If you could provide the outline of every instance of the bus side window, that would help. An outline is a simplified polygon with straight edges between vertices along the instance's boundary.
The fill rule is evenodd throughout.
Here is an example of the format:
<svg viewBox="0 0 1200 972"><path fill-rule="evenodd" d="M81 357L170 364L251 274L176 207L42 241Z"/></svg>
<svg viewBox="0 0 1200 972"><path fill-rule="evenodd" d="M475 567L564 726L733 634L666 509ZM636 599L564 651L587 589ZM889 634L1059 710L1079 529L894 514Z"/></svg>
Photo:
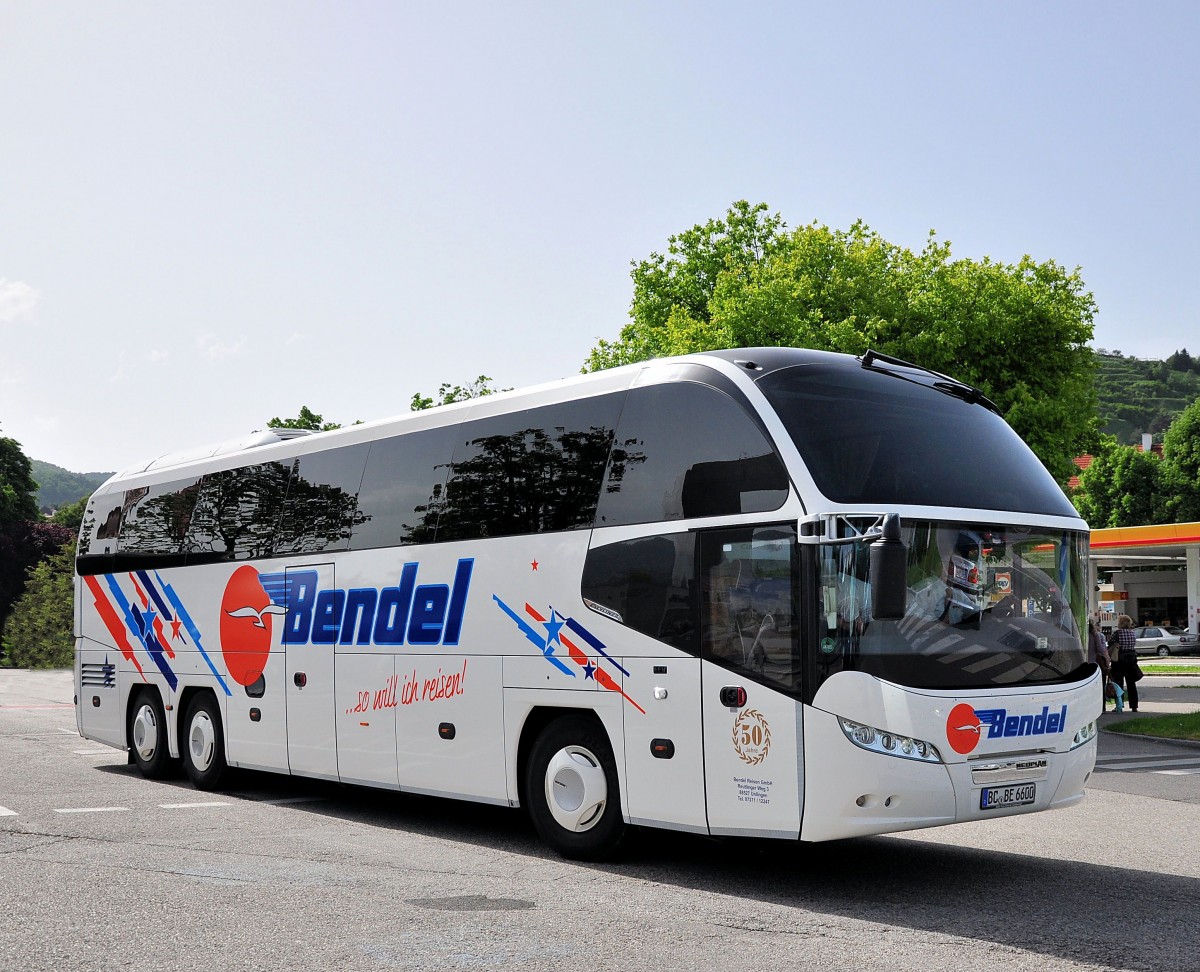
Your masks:
<svg viewBox="0 0 1200 972"><path fill-rule="evenodd" d="M787 472L772 446L749 415L731 397L716 389L694 382L677 382L631 390L619 424L599 505L596 526L623 525L706 516L742 514L777 510L788 497Z"/></svg>
<svg viewBox="0 0 1200 972"><path fill-rule="evenodd" d="M123 502L120 531L117 543L116 568L131 570L154 566L162 567L182 564L183 541L193 513L199 487L199 478L191 478L186 480L126 490Z"/></svg>
<svg viewBox="0 0 1200 972"><path fill-rule="evenodd" d="M368 451L366 443L300 456L291 476L272 550L275 555L346 550L353 526L364 522L356 504L362 480Z"/></svg>
<svg viewBox="0 0 1200 972"><path fill-rule="evenodd" d="M594 522L596 505L623 395L615 394L545 406L522 412L472 420L460 426L437 528L437 542L590 528Z"/></svg>
<svg viewBox="0 0 1200 972"><path fill-rule="evenodd" d="M269 556L294 463L289 460L264 463L208 474L201 482L199 495L184 544L189 563L243 560Z"/></svg>
<svg viewBox="0 0 1200 972"><path fill-rule="evenodd" d="M350 543L351 550L433 542L436 536L439 514L444 499L445 483L459 427L452 426L405 434L372 442L358 496L358 520L353 527Z"/></svg>
<svg viewBox="0 0 1200 972"><path fill-rule="evenodd" d="M700 540L700 588L702 603L702 652L704 659L794 695L800 692L802 667L799 649L797 612L797 550L794 529L788 525L706 530Z"/></svg>
<svg viewBox="0 0 1200 972"><path fill-rule="evenodd" d="M699 653L696 622L697 602L695 571L695 533L677 533L634 539L591 548L588 553L581 584L581 594L591 609L652 638L694 655Z"/></svg>
<svg viewBox="0 0 1200 972"><path fill-rule="evenodd" d="M119 533L124 492L117 492L103 495L94 495L89 499L80 528L77 562L77 571L82 575L106 573L111 571Z"/></svg>

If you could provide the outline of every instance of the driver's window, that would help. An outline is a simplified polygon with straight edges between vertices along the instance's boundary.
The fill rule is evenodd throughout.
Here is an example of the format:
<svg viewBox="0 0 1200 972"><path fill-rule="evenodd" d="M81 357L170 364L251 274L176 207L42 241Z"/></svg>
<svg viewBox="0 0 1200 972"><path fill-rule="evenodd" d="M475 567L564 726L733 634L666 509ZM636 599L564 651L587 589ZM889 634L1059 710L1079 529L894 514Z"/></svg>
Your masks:
<svg viewBox="0 0 1200 972"><path fill-rule="evenodd" d="M792 694L800 692L801 670L798 643L796 544L794 529L786 525L715 530L701 535L701 606L702 654L705 659Z"/></svg>

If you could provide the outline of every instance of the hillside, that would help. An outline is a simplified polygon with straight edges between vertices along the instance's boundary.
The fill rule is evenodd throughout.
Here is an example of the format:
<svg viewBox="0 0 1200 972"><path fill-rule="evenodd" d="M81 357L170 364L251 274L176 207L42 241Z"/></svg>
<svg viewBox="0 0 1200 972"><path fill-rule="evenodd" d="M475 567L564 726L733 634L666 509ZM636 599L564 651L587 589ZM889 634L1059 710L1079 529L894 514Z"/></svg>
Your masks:
<svg viewBox="0 0 1200 972"><path fill-rule="evenodd" d="M1177 352L1165 361L1127 357L1117 352L1108 353L1101 349L1096 352L1097 367L1096 384L1101 431L1118 436L1118 441L1127 444L1136 444L1144 432L1154 433L1159 440L1174 418L1193 402L1200 398L1200 360L1192 359L1185 350Z"/></svg>
<svg viewBox="0 0 1200 972"><path fill-rule="evenodd" d="M90 494L112 474L107 472L75 473L53 464L33 459L31 461L33 477L38 484L37 502L43 512L50 512L65 504L72 503Z"/></svg>

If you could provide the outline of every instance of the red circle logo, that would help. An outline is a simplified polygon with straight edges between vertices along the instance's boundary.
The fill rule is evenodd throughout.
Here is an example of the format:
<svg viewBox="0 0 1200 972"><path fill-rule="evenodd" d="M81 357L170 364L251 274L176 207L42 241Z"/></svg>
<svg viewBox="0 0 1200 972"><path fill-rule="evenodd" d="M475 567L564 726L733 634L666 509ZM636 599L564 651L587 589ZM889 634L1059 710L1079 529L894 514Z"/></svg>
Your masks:
<svg viewBox="0 0 1200 972"><path fill-rule="evenodd" d="M272 635L272 613L264 611L271 603L259 579L258 571L253 566L245 565L235 570L227 583L222 600L219 632L222 652L230 677L243 686L252 685L262 676L271 647Z"/></svg>
<svg viewBox="0 0 1200 972"><path fill-rule="evenodd" d="M977 746L981 737L980 728L981 722L972 707L965 703L960 703L951 710L947 719L946 732L948 743L955 752L964 755L971 753Z"/></svg>

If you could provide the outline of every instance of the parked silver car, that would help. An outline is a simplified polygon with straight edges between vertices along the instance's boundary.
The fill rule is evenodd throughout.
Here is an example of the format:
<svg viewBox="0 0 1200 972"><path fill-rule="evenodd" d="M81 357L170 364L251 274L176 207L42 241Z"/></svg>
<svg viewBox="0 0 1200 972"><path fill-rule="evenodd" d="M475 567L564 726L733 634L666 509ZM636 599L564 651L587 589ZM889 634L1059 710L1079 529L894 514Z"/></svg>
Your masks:
<svg viewBox="0 0 1200 972"><path fill-rule="evenodd" d="M1136 639L1136 654L1141 655L1154 655L1165 657L1175 654L1183 654L1197 650L1196 635L1191 635L1183 629L1173 626L1147 626L1135 629Z"/></svg>

